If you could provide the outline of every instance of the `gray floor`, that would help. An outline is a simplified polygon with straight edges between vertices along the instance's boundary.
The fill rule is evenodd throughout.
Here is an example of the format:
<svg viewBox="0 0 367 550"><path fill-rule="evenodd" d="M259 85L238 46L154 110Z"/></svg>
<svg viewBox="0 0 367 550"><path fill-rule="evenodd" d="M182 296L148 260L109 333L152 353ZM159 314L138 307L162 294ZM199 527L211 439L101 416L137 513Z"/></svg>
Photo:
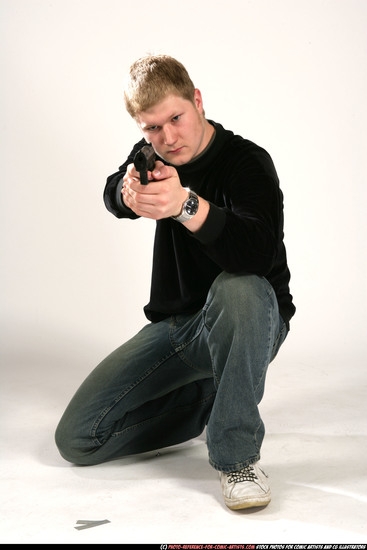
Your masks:
<svg viewBox="0 0 367 550"><path fill-rule="evenodd" d="M74 467L62 461L53 442L53 431L60 415L72 393L90 369L87 361L67 361L67 351L52 354L20 353L7 356L1 388L3 413L1 465L1 543L213 543L365 543L367 539L366 421L365 390L360 374L365 369L362 359L340 354L337 358L316 356L301 359L286 345L269 370L265 396L261 408L267 429L262 462L270 477L273 498L269 507L256 511L231 512L223 504L217 473L208 465L205 436L176 447L125 459L94 467ZM106 520L111 523L84 530L74 530L77 520Z"/></svg>

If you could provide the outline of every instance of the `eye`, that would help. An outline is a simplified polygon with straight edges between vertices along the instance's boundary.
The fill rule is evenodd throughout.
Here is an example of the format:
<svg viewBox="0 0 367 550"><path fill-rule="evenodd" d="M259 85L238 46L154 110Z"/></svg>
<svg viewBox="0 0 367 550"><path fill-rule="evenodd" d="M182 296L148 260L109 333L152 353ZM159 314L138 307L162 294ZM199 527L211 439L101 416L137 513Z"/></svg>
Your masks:
<svg viewBox="0 0 367 550"><path fill-rule="evenodd" d="M147 127L146 130L149 132L153 132L157 130L158 126L149 126L151 127Z"/></svg>
<svg viewBox="0 0 367 550"><path fill-rule="evenodd" d="M172 121L176 122L179 121L182 115L177 115L173 117L172 120Z"/></svg>

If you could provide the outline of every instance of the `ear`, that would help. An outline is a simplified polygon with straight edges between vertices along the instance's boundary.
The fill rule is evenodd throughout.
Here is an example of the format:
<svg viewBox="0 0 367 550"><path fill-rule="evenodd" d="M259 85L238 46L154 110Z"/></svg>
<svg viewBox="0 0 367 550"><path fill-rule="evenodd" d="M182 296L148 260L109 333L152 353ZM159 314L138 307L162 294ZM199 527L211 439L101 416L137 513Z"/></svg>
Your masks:
<svg viewBox="0 0 367 550"><path fill-rule="evenodd" d="M194 103L200 114L203 114L204 111L203 106L203 102L201 93L199 89L195 89L194 94Z"/></svg>

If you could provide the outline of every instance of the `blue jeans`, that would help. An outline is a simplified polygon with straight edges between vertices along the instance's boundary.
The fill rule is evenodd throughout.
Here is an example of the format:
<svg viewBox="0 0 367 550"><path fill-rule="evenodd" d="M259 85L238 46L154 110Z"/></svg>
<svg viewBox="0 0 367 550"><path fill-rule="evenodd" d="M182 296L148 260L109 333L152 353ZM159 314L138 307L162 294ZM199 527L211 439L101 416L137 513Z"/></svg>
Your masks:
<svg viewBox="0 0 367 550"><path fill-rule="evenodd" d="M56 431L56 442L62 456L73 463L91 465L120 457L174 445L198 436L207 425L207 442L210 464L219 471L235 471L259 460L264 431L264 425L259 414L258 405L263 396L266 372L269 364L274 358L287 334L287 328L280 315L274 290L266 279L255 275L235 275L222 272L215 280L209 292L203 309L194 314L176 316L145 326L137 335L113 352L94 369L75 394L61 419Z"/></svg>

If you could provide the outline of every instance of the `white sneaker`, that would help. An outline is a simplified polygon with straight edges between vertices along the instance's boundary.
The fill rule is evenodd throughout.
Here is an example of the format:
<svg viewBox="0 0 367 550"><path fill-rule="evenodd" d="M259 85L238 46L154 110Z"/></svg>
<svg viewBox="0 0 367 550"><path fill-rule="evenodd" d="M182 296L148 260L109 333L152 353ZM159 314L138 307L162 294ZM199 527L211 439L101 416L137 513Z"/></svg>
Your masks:
<svg viewBox="0 0 367 550"><path fill-rule="evenodd" d="M270 489L267 483L267 475L260 467L258 462L246 467L238 471L228 473L226 472L219 472L222 489L225 503L230 509L235 510L246 508L266 506L271 501L271 494Z"/></svg>

